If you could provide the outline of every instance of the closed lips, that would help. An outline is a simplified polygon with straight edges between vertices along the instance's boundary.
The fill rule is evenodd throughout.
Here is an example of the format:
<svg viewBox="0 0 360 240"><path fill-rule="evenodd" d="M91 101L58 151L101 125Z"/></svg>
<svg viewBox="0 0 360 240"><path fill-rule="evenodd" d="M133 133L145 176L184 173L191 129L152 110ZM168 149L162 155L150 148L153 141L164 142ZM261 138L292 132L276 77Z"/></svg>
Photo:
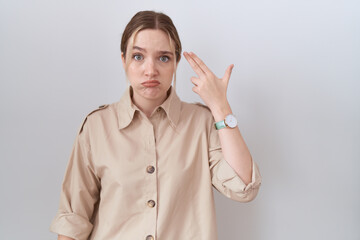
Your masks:
<svg viewBox="0 0 360 240"><path fill-rule="evenodd" d="M161 83L159 81L155 80L148 80L150 81L146 81L141 84L148 87L153 87L158 85Z"/></svg>

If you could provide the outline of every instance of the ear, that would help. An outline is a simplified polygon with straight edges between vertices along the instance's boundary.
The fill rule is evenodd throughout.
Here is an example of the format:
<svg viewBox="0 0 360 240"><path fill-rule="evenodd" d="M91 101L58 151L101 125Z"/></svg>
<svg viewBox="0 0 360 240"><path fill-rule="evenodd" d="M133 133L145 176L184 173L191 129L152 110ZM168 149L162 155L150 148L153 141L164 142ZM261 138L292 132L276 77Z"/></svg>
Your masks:
<svg viewBox="0 0 360 240"><path fill-rule="evenodd" d="M178 61L176 63L176 69L181 59L181 55L180 53Z"/></svg>
<svg viewBox="0 0 360 240"><path fill-rule="evenodd" d="M124 70L126 66L124 53L122 51L121 53L121 57L123 65Z"/></svg>
<svg viewBox="0 0 360 240"><path fill-rule="evenodd" d="M177 63L176 61L175 70L176 72L178 65L180 61L178 61Z"/></svg>

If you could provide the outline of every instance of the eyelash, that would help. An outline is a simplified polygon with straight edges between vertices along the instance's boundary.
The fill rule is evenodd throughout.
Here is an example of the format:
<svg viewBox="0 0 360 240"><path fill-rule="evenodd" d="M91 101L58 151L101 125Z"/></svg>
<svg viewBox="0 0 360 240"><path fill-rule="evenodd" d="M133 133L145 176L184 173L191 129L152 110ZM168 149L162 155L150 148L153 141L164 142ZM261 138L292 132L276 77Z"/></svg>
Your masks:
<svg viewBox="0 0 360 240"><path fill-rule="evenodd" d="M169 61L170 61L170 57L165 55L163 56L161 56L160 59L160 61L165 63ZM167 60L166 61L162 61L161 59L163 58L167 58Z"/></svg>
<svg viewBox="0 0 360 240"><path fill-rule="evenodd" d="M171 57L170 57L166 55L162 55L164 56L160 56L159 59L161 62L166 63L171 60ZM144 58L142 54L133 54L133 57L132 58L136 61L140 61L144 59L142 58ZM164 61L160 60L163 58L165 58L168 60ZM141 59L136 59L137 57L141 57Z"/></svg>
<svg viewBox="0 0 360 240"><path fill-rule="evenodd" d="M137 60L136 57L140 56L142 61L143 57L141 54L133 54L133 57L132 57L135 61L139 61L141 60Z"/></svg>

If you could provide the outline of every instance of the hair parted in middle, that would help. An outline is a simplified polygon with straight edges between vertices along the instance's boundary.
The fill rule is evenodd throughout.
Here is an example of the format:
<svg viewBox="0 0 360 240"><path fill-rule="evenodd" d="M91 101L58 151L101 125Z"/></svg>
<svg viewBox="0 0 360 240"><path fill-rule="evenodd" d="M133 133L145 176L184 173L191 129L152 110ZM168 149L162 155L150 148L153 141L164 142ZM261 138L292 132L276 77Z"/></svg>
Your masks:
<svg viewBox="0 0 360 240"><path fill-rule="evenodd" d="M142 30L149 29L163 30L169 37L171 47L174 41L174 50L176 58L176 62L180 61L182 49L181 42L177 31L170 17L165 14L160 12L150 11L140 11L134 15L130 21L125 28L122 36L120 49L123 54L125 59L128 44L130 39L134 39L137 33Z"/></svg>

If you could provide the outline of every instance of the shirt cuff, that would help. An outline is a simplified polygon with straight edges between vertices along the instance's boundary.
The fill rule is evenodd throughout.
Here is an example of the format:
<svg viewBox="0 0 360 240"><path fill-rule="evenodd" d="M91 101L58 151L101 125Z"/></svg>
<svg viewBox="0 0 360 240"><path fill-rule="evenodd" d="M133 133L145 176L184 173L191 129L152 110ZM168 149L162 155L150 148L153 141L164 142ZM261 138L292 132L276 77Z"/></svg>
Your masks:
<svg viewBox="0 0 360 240"><path fill-rule="evenodd" d="M246 185L231 166L230 166L226 160L222 159L219 165L218 171L215 177L216 179L216 183L215 188L227 197L240 202L248 202L254 199L258 192L259 188L261 184L261 176L258 167L254 161L252 165L252 181Z"/></svg>
<svg viewBox="0 0 360 240"><path fill-rule="evenodd" d="M76 240L86 240L90 234L92 230L93 226L87 219L74 213L58 213L54 219L50 227L50 231L58 234L72 238Z"/></svg>

